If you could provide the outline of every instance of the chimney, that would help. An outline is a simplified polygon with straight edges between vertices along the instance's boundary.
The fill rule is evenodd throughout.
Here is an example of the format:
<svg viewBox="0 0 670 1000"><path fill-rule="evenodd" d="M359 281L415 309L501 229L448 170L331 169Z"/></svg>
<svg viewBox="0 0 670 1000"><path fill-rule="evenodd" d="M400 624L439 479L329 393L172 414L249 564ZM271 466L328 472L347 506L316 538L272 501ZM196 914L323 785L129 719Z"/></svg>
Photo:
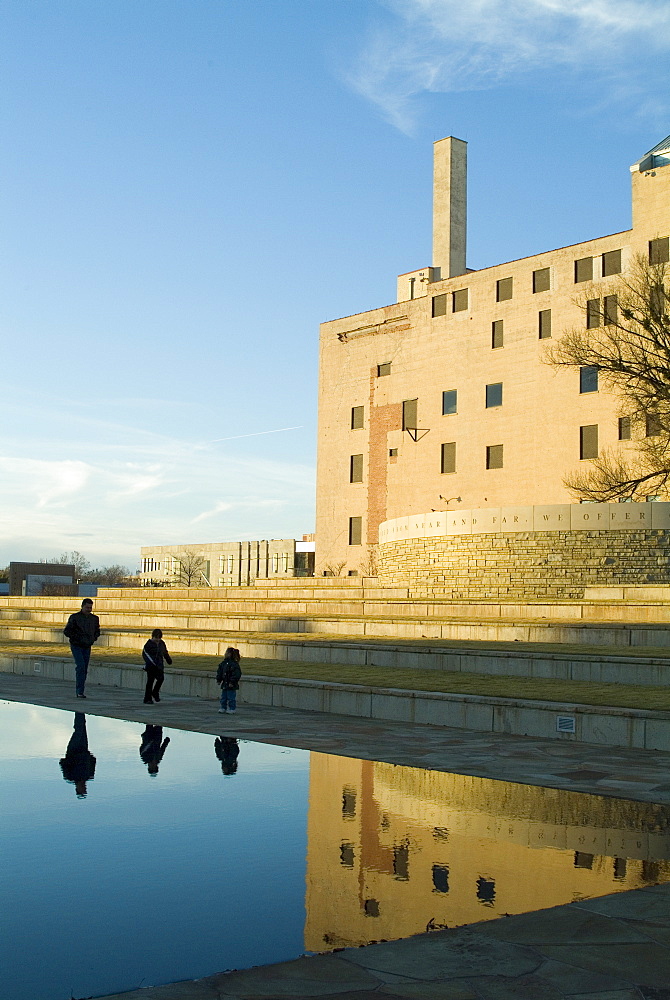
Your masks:
<svg viewBox="0 0 670 1000"><path fill-rule="evenodd" d="M448 137L434 143L433 218L433 267L440 267L442 279L466 273L466 221L467 199L467 142L453 137Z"/></svg>

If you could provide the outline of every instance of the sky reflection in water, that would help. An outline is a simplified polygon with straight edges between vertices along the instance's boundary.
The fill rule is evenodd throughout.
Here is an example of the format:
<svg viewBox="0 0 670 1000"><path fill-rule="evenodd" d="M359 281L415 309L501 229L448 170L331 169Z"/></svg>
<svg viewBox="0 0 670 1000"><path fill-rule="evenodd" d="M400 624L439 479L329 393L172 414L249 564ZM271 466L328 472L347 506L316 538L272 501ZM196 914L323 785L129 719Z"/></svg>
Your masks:
<svg viewBox="0 0 670 1000"><path fill-rule="evenodd" d="M670 879L670 811L665 807L358 760L243 741L215 742L215 737L4 702L0 704L0 780L2 865L0 869L0 964L10 975L4 986L12 1000L60 1000L115 992L293 958L305 952L392 938L551 905Z"/></svg>

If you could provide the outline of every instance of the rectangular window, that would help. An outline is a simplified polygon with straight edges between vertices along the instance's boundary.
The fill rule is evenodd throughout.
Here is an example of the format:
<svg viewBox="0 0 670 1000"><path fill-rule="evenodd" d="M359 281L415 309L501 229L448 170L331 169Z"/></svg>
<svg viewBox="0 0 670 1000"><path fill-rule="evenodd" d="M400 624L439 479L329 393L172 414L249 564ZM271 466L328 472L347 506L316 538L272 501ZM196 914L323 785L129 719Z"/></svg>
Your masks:
<svg viewBox="0 0 670 1000"><path fill-rule="evenodd" d="M586 316L586 326L590 329L599 327L601 315L600 308L600 299L592 299L587 301Z"/></svg>
<svg viewBox="0 0 670 1000"><path fill-rule="evenodd" d="M389 457L394 459L398 457L398 448L393 448L389 449Z"/></svg>
<svg viewBox="0 0 670 1000"><path fill-rule="evenodd" d="M496 283L496 301L499 302L512 299L513 295L513 278L511 276L503 279L499 279Z"/></svg>
<svg viewBox="0 0 670 1000"><path fill-rule="evenodd" d="M575 260L574 265L574 279L575 283L593 280L593 257L586 257L581 259Z"/></svg>
<svg viewBox="0 0 670 1000"><path fill-rule="evenodd" d="M552 337L551 329L552 331L551 322L551 309L539 311L539 323L538 325L539 339L548 339Z"/></svg>
<svg viewBox="0 0 670 1000"><path fill-rule="evenodd" d="M457 390L449 390L443 392L442 407L442 415L453 414L457 413Z"/></svg>
<svg viewBox="0 0 670 1000"><path fill-rule="evenodd" d="M647 414L645 420L645 436L648 437L658 436L661 432L662 428L660 420L657 414Z"/></svg>
<svg viewBox="0 0 670 1000"><path fill-rule="evenodd" d="M618 318L618 302L616 294L604 296L603 305L603 321L604 325L616 325Z"/></svg>
<svg viewBox="0 0 670 1000"><path fill-rule="evenodd" d="M418 399L412 399L410 400L404 400L402 406L402 430L415 430L418 425L417 419Z"/></svg>
<svg viewBox="0 0 670 1000"><path fill-rule="evenodd" d="M377 377L387 376L391 374L391 362L383 363L377 366Z"/></svg>
<svg viewBox="0 0 670 1000"><path fill-rule="evenodd" d="M465 288L453 292L453 298L452 311L455 312L467 310L469 301L469 290Z"/></svg>
<svg viewBox="0 0 670 1000"><path fill-rule="evenodd" d="M618 418L618 436L619 440L631 440L631 417L628 416Z"/></svg>
<svg viewBox="0 0 670 1000"><path fill-rule="evenodd" d="M441 444L441 473L455 473L456 469L456 442L449 442Z"/></svg>
<svg viewBox="0 0 670 1000"><path fill-rule="evenodd" d="M598 425L580 426L580 460L590 459L594 459L598 457Z"/></svg>
<svg viewBox="0 0 670 1000"><path fill-rule="evenodd" d="M349 545L362 545L362 517L358 516L349 518Z"/></svg>
<svg viewBox="0 0 670 1000"><path fill-rule="evenodd" d="M533 271L533 293L543 292L550 289L550 268L544 268Z"/></svg>
<svg viewBox="0 0 670 1000"><path fill-rule="evenodd" d="M621 272L621 249L607 252L602 255L602 273L603 277L611 276Z"/></svg>
<svg viewBox="0 0 670 1000"><path fill-rule="evenodd" d="M446 315L447 309L447 293L443 293L432 297L432 317L434 318Z"/></svg>
<svg viewBox="0 0 670 1000"><path fill-rule="evenodd" d="M486 469L496 469L503 468L503 444L498 444L500 445L487 446L486 451Z"/></svg>
<svg viewBox="0 0 670 1000"><path fill-rule="evenodd" d="M364 427L364 406L355 406L351 408L351 429L359 429Z"/></svg>
<svg viewBox="0 0 670 1000"><path fill-rule="evenodd" d="M363 481L363 455L361 454L350 456L350 483L359 483Z"/></svg>
<svg viewBox="0 0 670 1000"><path fill-rule="evenodd" d="M649 304L652 317L657 322L666 310L666 302L667 296L663 283L653 284L650 290L650 300Z"/></svg>
<svg viewBox="0 0 670 1000"><path fill-rule="evenodd" d="M495 384L490 384L486 386L486 408L502 406L503 387L503 383L497 383Z"/></svg>
<svg viewBox="0 0 670 1000"><path fill-rule="evenodd" d="M649 260L652 265L666 263L670 261L670 238L666 237L649 241Z"/></svg>
<svg viewBox="0 0 670 1000"><path fill-rule="evenodd" d="M503 344L503 320L492 321L492 332L491 343L492 349L502 348Z"/></svg>
<svg viewBox="0 0 670 1000"><path fill-rule="evenodd" d="M580 369L580 394L592 393L598 391L598 370L596 366L582 366Z"/></svg>

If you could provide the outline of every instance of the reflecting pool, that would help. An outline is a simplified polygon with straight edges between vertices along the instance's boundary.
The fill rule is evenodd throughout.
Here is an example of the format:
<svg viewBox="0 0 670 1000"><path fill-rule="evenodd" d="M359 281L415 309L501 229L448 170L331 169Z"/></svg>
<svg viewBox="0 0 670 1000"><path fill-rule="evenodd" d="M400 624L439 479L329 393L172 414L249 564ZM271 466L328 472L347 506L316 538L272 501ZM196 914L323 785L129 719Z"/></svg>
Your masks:
<svg viewBox="0 0 670 1000"><path fill-rule="evenodd" d="M531 910L670 879L670 808L654 805L333 756L0 701L0 780L2 864L0 868L0 958L6 995L14 1000L59 1000L95 996L294 958L308 951L323 951Z"/></svg>

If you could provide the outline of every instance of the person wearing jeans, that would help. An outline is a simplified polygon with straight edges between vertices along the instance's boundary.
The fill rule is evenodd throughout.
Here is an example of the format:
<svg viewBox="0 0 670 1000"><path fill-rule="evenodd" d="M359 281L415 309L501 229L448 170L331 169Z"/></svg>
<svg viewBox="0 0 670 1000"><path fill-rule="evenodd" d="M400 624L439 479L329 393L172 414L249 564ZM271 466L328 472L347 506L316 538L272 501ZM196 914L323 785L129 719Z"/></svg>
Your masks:
<svg viewBox="0 0 670 1000"><path fill-rule="evenodd" d="M92 612L93 602L90 598L82 600L81 610L71 615L63 631L65 636L69 639L71 650L75 665L76 696L80 698L86 698L85 691L85 686L92 644L100 637L99 617Z"/></svg>
<svg viewBox="0 0 670 1000"><path fill-rule="evenodd" d="M239 681L241 677L240 658L239 650L229 646L218 667L216 679L221 689L219 714L229 712L236 713L236 694L239 687Z"/></svg>

